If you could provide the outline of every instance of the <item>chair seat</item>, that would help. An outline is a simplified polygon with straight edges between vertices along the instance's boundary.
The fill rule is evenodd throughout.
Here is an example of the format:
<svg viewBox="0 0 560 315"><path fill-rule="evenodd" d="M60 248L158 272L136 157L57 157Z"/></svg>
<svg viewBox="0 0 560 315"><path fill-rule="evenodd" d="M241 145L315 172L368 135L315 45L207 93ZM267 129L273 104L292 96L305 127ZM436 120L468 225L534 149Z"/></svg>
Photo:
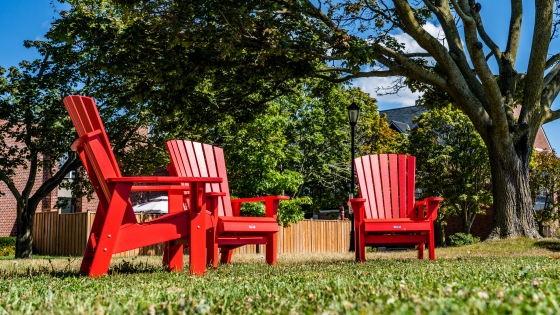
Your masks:
<svg viewBox="0 0 560 315"><path fill-rule="evenodd" d="M393 218L391 219L364 219L365 227L365 231L368 232L382 231L383 232L403 232L426 231L430 231L432 223L429 219L407 218Z"/></svg>
<svg viewBox="0 0 560 315"><path fill-rule="evenodd" d="M278 223L274 218L266 217L218 217L218 233L221 235L234 235L238 234L249 235L264 235L273 234L278 232Z"/></svg>

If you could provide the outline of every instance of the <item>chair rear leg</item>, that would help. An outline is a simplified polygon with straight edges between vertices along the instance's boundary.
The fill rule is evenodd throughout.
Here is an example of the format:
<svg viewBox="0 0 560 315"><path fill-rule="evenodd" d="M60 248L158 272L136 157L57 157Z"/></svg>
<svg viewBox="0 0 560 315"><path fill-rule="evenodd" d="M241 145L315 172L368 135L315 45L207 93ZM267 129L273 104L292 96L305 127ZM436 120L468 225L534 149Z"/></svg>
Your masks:
<svg viewBox="0 0 560 315"><path fill-rule="evenodd" d="M365 226L356 221L355 222L355 233L354 237L355 245L355 261L364 263L365 261L365 254L366 250L365 245Z"/></svg>
<svg viewBox="0 0 560 315"><path fill-rule="evenodd" d="M423 241L422 243L418 244L418 259L423 259L424 257L424 252L425 246Z"/></svg>
<svg viewBox="0 0 560 315"><path fill-rule="evenodd" d="M266 252L266 260L268 264L272 265L276 265L277 263L277 233L275 233L267 237Z"/></svg>
<svg viewBox="0 0 560 315"><path fill-rule="evenodd" d="M223 264L227 264L231 263L231 261L233 250L229 248L222 248L221 251L220 263Z"/></svg>
<svg viewBox="0 0 560 315"><path fill-rule="evenodd" d="M168 271L179 271L183 270L184 260L183 256L183 252L184 246L181 244L177 245L172 241L170 242L166 242L165 245L163 260L163 265L167 267Z"/></svg>

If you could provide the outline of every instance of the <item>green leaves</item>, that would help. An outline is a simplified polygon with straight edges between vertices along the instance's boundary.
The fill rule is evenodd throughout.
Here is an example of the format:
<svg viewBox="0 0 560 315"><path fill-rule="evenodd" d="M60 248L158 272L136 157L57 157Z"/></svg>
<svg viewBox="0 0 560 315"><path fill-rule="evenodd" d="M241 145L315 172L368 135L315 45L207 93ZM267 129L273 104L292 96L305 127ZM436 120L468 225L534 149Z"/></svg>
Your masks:
<svg viewBox="0 0 560 315"><path fill-rule="evenodd" d="M445 198L440 211L443 216L458 215L462 220L464 231L468 234L476 214L481 212L492 203L490 164L488 159L486 146L466 116L451 106L447 105L427 111L415 120L418 125L412 130L408 139L409 153L417 157L417 187L421 188L423 197L440 196Z"/></svg>
<svg viewBox="0 0 560 315"><path fill-rule="evenodd" d="M554 151L542 151L540 152L533 152L533 156L530 167L529 175L532 199L536 209L534 213L539 227L539 232L543 234L544 226L550 225L560 217L558 210L560 203L558 196L560 192L560 160L556 155Z"/></svg>

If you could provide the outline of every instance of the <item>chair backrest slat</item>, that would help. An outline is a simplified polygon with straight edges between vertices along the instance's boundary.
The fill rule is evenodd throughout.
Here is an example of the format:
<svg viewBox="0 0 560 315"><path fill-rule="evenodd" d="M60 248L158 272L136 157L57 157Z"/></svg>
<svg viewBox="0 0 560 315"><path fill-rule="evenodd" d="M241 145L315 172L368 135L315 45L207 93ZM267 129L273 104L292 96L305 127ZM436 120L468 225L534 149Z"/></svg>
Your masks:
<svg viewBox="0 0 560 315"><path fill-rule="evenodd" d="M379 161L376 154L371 156L369 156L373 181L373 185L375 197L375 201L377 210L377 214L378 218L384 218L385 216L382 191L381 184L381 177L379 167Z"/></svg>
<svg viewBox="0 0 560 315"><path fill-rule="evenodd" d="M398 200L399 200L398 178L397 155L395 154L389 154L389 176L391 200L391 217L397 218L400 217Z"/></svg>
<svg viewBox="0 0 560 315"><path fill-rule="evenodd" d="M365 156L355 159L357 178L360 189L360 196L366 199L365 208L365 218L372 219L416 217L414 210L414 190L415 158L411 156L392 154L367 155Z"/></svg>
<svg viewBox="0 0 560 315"><path fill-rule="evenodd" d="M415 194L415 157L409 156L407 160L407 168L408 172L407 177L407 191L408 217L417 217L414 210Z"/></svg>
<svg viewBox="0 0 560 315"><path fill-rule="evenodd" d="M407 170L406 165L407 159L406 155L401 154L397 156L398 162L398 176L399 202L399 217L403 218L407 217L407 188L406 190Z"/></svg>
<svg viewBox="0 0 560 315"><path fill-rule="evenodd" d="M184 147L185 147L186 155L186 160L187 160L192 172L192 176L195 177L201 177L199 170L199 165L197 164L196 155L194 151L193 143L191 142L185 142Z"/></svg>
<svg viewBox="0 0 560 315"><path fill-rule="evenodd" d="M104 196L107 203L111 198L111 194L107 184L106 179L110 177L122 177L119 169L98 111L93 99L88 97L75 95L66 97L64 103L77 132L80 137L97 130L102 132L83 145L83 150L86 154L80 154L83 163L100 199Z"/></svg>
<svg viewBox="0 0 560 315"><path fill-rule="evenodd" d="M360 194L366 197L367 201L364 205L366 214L366 216L371 217L377 218L377 212L375 202L375 197L373 192L373 188L368 185L366 189ZM363 183L369 180L371 183L371 178L367 176L370 172L370 166L369 159L356 159L355 162L356 171L358 179L358 182Z"/></svg>
<svg viewBox="0 0 560 315"><path fill-rule="evenodd" d="M233 212L231 206L231 200L228 183L224 156L221 148L202 143L182 140L171 140L166 143L171 159L172 164L178 176L199 177L219 177L224 180L220 183L207 184L206 189L212 192L224 192L226 196L218 198L218 216L233 216Z"/></svg>
<svg viewBox="0 0 560 315"><path fill-rule="evenodd" d="M386 153L378 155L379 159L379 163L381 178L382 189L384 208L385 212L383 218L392 218L391 210L390 189L388 162Z"/></svg>

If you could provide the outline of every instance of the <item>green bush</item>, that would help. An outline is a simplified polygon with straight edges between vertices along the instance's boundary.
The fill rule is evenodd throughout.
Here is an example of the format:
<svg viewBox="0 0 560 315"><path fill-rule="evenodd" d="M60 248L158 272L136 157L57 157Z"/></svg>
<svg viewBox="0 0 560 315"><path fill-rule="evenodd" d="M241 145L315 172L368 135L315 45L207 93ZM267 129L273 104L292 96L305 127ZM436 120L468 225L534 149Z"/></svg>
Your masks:
<svg viewBox="0 0 560 315"><path fill-rule="evenodd" d="M15 237L0 237L0 256L11 256L15 255L16 239Z"/></svg>
<svg viewBox="0 0 560 315"><path fill-rule="evenodd" d="M279 224L287 228L291 223L296 223L304 219L304 215L303 206L312 204L311 198L307 197L299 197L294 199L286 200L282 200L279 205L278 213L278 217L277 219ZM241 209L241 216L265 216L265 207L264 203L260 202L255 202L253 203L243 203Z"/></svg>
<svg viewBox="0 0 560 315"><path fill-rule="evenodd" d="M450 236L450 245L453 246L461 246L473 244L480 242L480 238L472 235L473 234L457 233L455 234Z"/></svg>

